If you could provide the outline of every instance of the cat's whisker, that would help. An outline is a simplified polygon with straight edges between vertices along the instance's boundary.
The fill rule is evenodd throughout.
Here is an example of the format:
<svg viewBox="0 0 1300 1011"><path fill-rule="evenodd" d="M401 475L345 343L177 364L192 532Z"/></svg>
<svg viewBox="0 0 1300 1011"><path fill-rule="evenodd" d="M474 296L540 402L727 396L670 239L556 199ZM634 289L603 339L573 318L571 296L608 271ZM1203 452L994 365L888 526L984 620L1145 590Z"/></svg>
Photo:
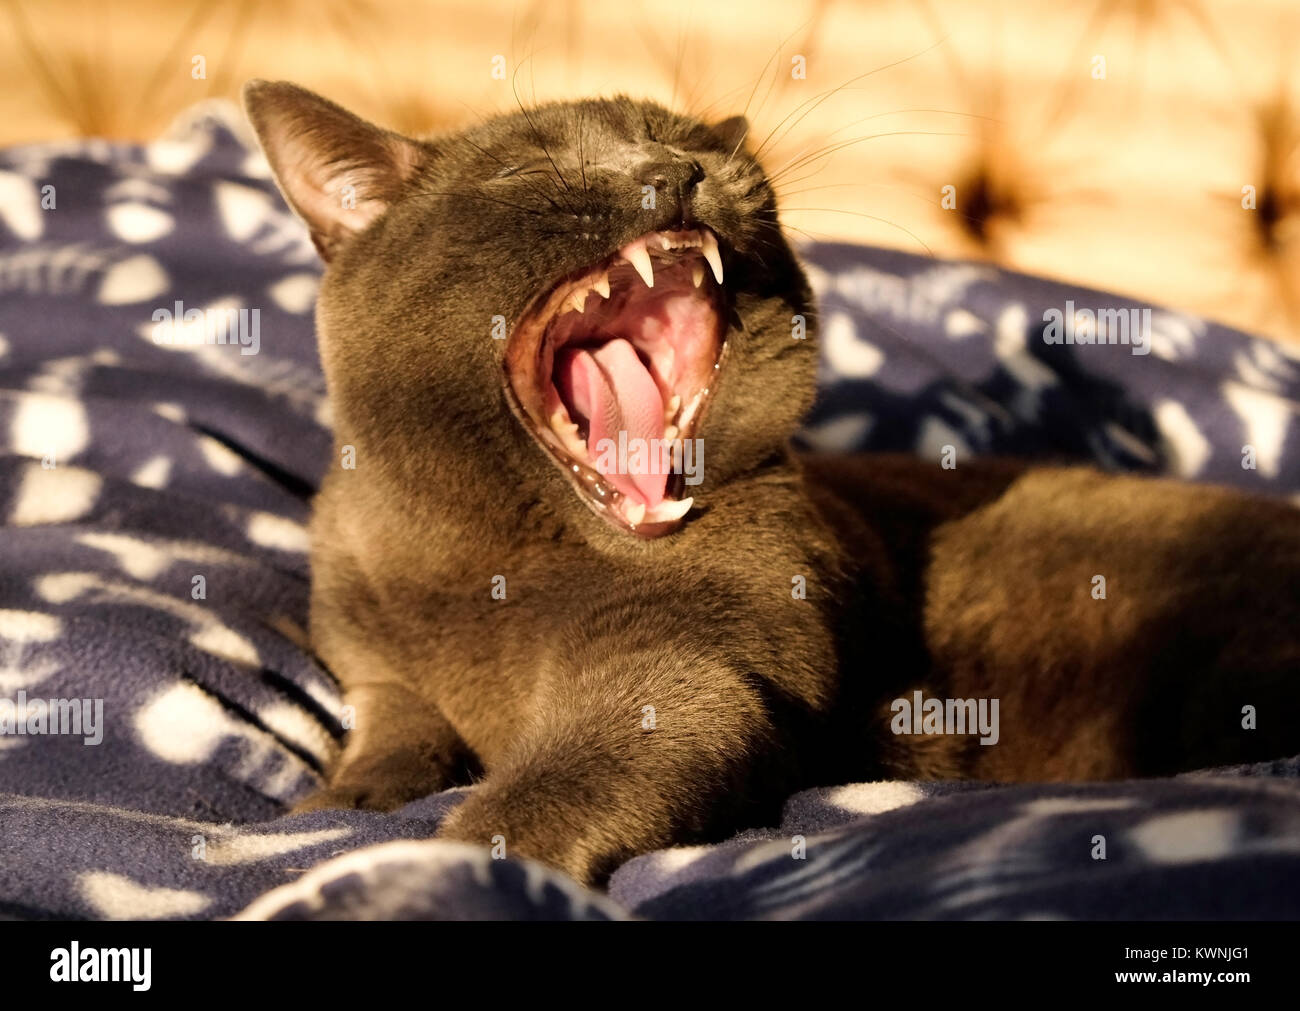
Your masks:
<svg viewBox="0 0 1300 1011"><path fill-rule="evenodd" d="M450 191L425 191L427 195L457 198L473 200L479 200L505 206L527 214L538 216L544 215L542 211L525 207L509 201L480 194L463 193Z"/></svg>
<svg viewBox="0 0 1300 1011"><path fill-rule="evenodd" d="M520 111L528 124L536 142L551 165L556 177L568 193L572 191L546 145L530 114L519 96L517 88L517 76L521 65L515 68L511 81L513 93ZM571 212L575 209L566 200L566 205Z"/></svg>
<svg viewBox="0 0 1300 1011"><path fill-rule="evenodd" d="M584 194L589 193L589 187L585 169L586 160L585 157L585 115L580 112L578 122L578 161L583 187Z"/></svg>
<svg viewBox="0 0 1300 1011"><path fill-rule="evenodd" d="M885 218L856 211L838 208L796 208L781 208L784 214L800 212L812 213L816 212L837 213L846 214L864 218L882 223L905 233L926 250L927 254L931 257L935 255L932 249L921 239L916 234L905 227Z"/></svg>
<svg viewBox="0 0 1300 1011"><path fill-rule="evenodd" d="M851 183L838 183L807 187L791 190L782 190L778 195L782 201L797 196L829 189L866 187L888 189L919 201L936 208L941 207L940 203L901 185L894 184L853 182ZM782 208L786 209L783 202Z"/></svg>
<svg viewBox="0 0 1300 1011"><path fill-rule="evenodd" d="M785 45L811 22L813 18L809 18L783 39L778 44L758 75L741 115L747 117L754 97L764 78ZM748 135L747 131L737 141L728 158L728 165L743 145ZM764 96L763 104L766 104L767 98L770 93L772 85L769 85L768 95ZM774 71L773 80L774 84L778 72Z"/></svg>
<svg viewBox="0 0 1300 1011"><path fill-rule="evenodd" d="M517 173L516 175L529 189L548 203L556 210L560 210L560 206L543 191L524 178L528 173ZM490 152L467 138L462 138L467 144L499 164L502 168L511 168L507 163Z"/></svg>
<svg viewBox="0 0 1300 1011"><path fill-rule="evenodd" d="M948 38L944 36L923 50L851 78L840 85L807 99L784 117L753 153L753 157L757 159L773 138L791 118L797 114L797 118L785 128L776 141L777 144L787 136L810 114L830 98L854 84L869 77L904 64L927 54L945 42Z"/></svg>
<svg viewBox="0 0 1300 1011"><path fill-rule="evenodd" d="M890 110L873 114L845 124L830 132L829 137L866 122L888 116L910 114L924 114L945 115L984 120L999 125L1004 125L1004 121L997 118L975 113L952 110L929 108L907 108Z"/></svg>
<svg viewBox="0 0 1300 1011"><path fill-rule="evenodd" d="M828 156L853 145L877 139L900 136L969 136L969 134L958 132L926 131L891 131L868 135L839 142L796 157L781 168L767 176L768 182L773 185L783 176L790 172L806 166L812 162Z"/></svg>

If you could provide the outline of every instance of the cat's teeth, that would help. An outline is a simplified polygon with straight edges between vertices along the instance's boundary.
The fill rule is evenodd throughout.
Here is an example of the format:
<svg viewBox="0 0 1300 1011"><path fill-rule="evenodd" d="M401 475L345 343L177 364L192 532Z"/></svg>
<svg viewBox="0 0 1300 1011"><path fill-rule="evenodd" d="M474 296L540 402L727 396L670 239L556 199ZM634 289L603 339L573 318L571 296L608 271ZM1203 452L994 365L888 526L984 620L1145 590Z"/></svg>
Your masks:
<svg viewBox="0 0 1300 1011"><path fill-rule="evenodd" d="M666 419L670 420L675 417L681 407L682 399L680 395L674 394L669 401L666 410Z"/></svg>
<svg viewBox="0 0 1300 1011"><path fill-rule="evenodd" d="M654 523L674 521L684 516L691 508L693 504L693 497L689 497L676 501L664 500L652 510L648 511L644 517L645 521Z"/></svg>
<svg viewBox="0 0 1300 1011"><path fill-rule="evenodd" d="M585 442L578 436L579 428L578 424L570 419L566 409L560 407L553 412L550 418L551 431L560 443L560 447L576 457L581 458L587 454L587 447Z"/></svg>
<svg viewBox="0 0 1300 1011"><path fill-rule="evenodd" d="M707 392L707 388L697 393L685 410L680 421L680 426L685 427L693 417Z"/></svg>
<svg viewBox="0 0 1300 1011"><path fill-rule="evenodd" d="M672 250L699 247L701 243L699 230L690 229L682 231L656 233L664 250Z"/></svg>
<svg viewBox="0 0 1300 1011"><path fill-rule="evenodd" d="M631 264L649 288L654 288L654 275L651 261L643 240L638 240L627 245L620 251L623 258Z"/></svg>
<svg viewBox="0 0 1300 1011"><path fill-rule="evenodd" d="M697 262L692 265L692 278L694 287L698 289L702 284L704 277L704 269L703 264Z"/></svg>
<svg viewBox="0 0 1300 1011"><path fill-rule="evenodd" d="M713 274L718 284L723 284L723 267L717 242L712 232L706 230L702 232L702 251L711 268Z"/></svg>
<svg viewBox="0 0 1300 1011"><path fill-rule="evenodd" d="M587 290L575 290L569 295L564 304L564 310L572 310L582 314L585 312L585 305L588 295Z"/></svg>
<svg viewBox="0 0 1300 1011"><path fill-rule="evenodd" d="M639 525L643 520L647 512L647 508L644 503L639 503L629 502L623 507L624 515L628 522L633 526Z"/></svg>
<svg viewBox="0 0 1300 1011"><path fill-rule="evenodd" d="M674 425L670 425L665 428L663 436L664 441L668 441L670 442L676 439L679 434L679 429Z"/></svg>
<svg viewBox="0 0 1300 1011"><path fill-rule="evenodd" d="M610 295L610 284L607 272L601 274L592 284L592 289L599 293L603 298L608 299Z"/></svg>
<svg viewBox="0 0 1300 1011"><path fill-rule="evenodd" d="M565 450L563 444L555 432L549 429L544 429L541 433L543 439L553 447L558 450Z"/></svg>

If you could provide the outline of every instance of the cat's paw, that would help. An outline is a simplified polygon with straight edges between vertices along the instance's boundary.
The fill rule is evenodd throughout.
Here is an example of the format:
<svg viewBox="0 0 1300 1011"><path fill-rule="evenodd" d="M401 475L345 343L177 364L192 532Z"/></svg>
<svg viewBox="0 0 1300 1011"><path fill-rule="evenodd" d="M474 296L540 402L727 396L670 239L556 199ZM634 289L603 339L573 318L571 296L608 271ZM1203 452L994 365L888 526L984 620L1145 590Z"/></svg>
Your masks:
<svg viewBox="0 0 1300 1011"><path fill-rule="evenodd" d="M450 770L444 763L426 757L404 753L380 758L371 757L341 766L330 778L328 783L296 803L291 809L292 814L331 809L381 811L391 811L455 785Z"/></svg>
<svg viewBox="0 0 1300 1011"><path fill-rule="evenodd" d="M351 810L392 811L437 790L412 792L412 791L368 784L345 783L325 786L309 794L291 807L289 814L297 814L320 810Z"/></svg>
<svg viewBox="0 0 1300 1011"><path fill-rule="evenodd" d="M565 873L579 883L589 887L602 887L619 860L599 849L602 834L595 825L585 827L578 823L547 817L557 809L545 803L545 798L534 798L532 803L504 803L487 788L479 786L466 800L444 818L438 829L437 838L497 849L501 845L506 855L530 859Z"/></svg>

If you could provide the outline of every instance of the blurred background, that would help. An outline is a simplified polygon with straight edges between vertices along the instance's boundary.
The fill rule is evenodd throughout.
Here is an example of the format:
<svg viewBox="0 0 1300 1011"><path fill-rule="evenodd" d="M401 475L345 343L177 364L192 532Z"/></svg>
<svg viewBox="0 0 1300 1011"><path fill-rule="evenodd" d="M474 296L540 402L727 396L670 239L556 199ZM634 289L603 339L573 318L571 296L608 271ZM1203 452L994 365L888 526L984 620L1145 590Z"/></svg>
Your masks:
<svg viewBox="0 0 1300 1011"><path fill-rule="evenodd" d="M654 98L712 119L747 111L769 171L778 172L785 220L792 235L860 241L934 255L975 258L1196 312L1252 332L1300 342L1300 3L1294 0L716 0L694 4L665 0L458 0L288 0L260 3L220 0L0 0L0 145L86 136L146 140L161 135L178 112L204 99L233 99L247 77L291 78L387 126L418 134L448 130L523 103L616 92Z"/></svg>

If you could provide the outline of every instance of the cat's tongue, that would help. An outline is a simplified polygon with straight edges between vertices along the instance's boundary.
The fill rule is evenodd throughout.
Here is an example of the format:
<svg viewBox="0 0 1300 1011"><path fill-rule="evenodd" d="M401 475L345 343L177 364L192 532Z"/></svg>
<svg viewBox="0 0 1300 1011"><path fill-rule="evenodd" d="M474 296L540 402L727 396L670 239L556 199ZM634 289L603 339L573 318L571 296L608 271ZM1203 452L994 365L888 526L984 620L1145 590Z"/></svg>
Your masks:
<svg viewBox="0 0 1300 1011"><path fill-rule="evenodd" d="M558 387L570 409L588 420L588 448L593 459L600 460L606 445L618 446L619 432L624 431L630 448L634 439L645 440L645 452L635 456L629 448L628 460L633 466L623 467L616 450L604 457L612 462L606 478L622 493L652 508L663 500L667 474L623 473L622 470L648 470L652 467L635 467L638 458L649 464L659 445L649 441L663 438L665 405L657 384L627 339L612 339L595 350L579 349L562 353L556 369Z"/></svg>

